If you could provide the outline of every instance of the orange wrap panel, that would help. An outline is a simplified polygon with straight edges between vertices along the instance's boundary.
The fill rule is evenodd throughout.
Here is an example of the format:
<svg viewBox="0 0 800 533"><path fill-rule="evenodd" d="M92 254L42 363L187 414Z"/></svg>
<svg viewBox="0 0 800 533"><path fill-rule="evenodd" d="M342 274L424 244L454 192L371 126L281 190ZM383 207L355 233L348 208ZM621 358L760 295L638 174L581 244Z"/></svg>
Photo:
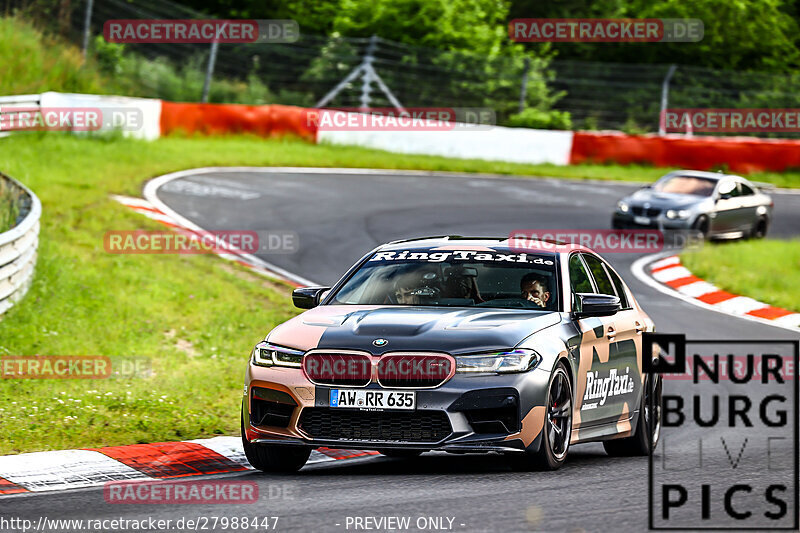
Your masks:
<svg viewBox="0 0 800 533"><path fill-rule="evenodd" d="M765 170L780 171L790 168L800 168L800 141L746 138L682 137L637 136L621 134L575 132L569 164L614 162L619 164L642 163L658 166L690 168L700 170L708 170L726 165L730 171L748 173Z"/></svg>
<svg viewBox="0 0 800 533"><path fill-rule="evenodd" d="M249 133L267 137L281 136L288 134L295 135L313 142L316 140L316 123L307 116L316 110L291 106L275 105L254 106L234 104L210 104L178 103L163 101L160 122L162 136L179 130L189 134L221 135L230 134Z"/></svg>

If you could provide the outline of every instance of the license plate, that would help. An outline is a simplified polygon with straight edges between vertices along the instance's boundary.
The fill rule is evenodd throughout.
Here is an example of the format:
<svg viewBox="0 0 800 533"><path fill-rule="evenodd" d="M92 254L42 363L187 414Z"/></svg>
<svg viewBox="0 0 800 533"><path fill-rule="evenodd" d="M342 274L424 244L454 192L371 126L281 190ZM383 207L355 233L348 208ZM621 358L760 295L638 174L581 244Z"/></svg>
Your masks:
<svg viewBox="0 0 800 533"><path fill-rule="evenodd" d="M330 407L335 408L354 408L377 409L411 410L415 409L416 393L412 391L368 390L336 389L330 389Z"/></svg>
<svg viewBox="0 0 800 533"><path fill-rule="evenodd" d="M651 221L650 218L642 216L635 216L633 221L637 224L642 225L649 225Z"/></svg>

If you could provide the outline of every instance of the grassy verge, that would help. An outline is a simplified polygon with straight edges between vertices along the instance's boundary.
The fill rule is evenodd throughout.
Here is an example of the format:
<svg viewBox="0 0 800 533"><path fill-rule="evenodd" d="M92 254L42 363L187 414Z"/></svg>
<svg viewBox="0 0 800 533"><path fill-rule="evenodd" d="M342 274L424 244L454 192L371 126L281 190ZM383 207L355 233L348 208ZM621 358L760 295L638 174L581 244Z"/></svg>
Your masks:
<svg viewBox="0 0 800 533"><path fill-rule="evenodd" d="M0 233L4 232L14 226L19 212L18 198L9 185L4 179L0 178Z"/></svg>
<svg viewBox="0 0 800 533"><path fill-rule="evenodd" d="M777 240L745 241L707 245L697 252L685 253L681 256L681 260L692 273L731 293L747 296L772 305L795 311L800 311L800 254L800 239L786 241Z"/></svg>
<svg viewBox="0 0 800 533"><path fill-rule="evenodd" d="M650 168L593 166L565 168L390 154L374 150L313 145L293 140L267 140L250 137L210 138L165 138L152 143L118 139L88 138L54 134L12 136L0 142L0 169L31 187L43 202L40 252L35 280L26 298L0 319L0 355L91 355L143 357L151 363L152 375L110 380L0 380L0 454L40 450L174 440L237 433L242 372L251 347L273 326L293 315L287 286L269 282L214 256L182 255L110 255L103 251L103 234L108 230L162 229L158 224L127 209L108 198L111 193L140 196L142 183L150 177L186 168L224 165L362 167L435 170L633 180L652 180L664 171Z"/></svg>

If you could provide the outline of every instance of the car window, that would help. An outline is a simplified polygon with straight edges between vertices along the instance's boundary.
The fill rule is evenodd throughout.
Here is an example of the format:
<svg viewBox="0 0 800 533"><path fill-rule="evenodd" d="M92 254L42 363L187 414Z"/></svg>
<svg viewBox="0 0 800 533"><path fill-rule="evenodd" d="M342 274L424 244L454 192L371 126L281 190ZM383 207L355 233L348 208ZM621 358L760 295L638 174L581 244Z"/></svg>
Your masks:
<svg viewBox="0 0 800 533"><path fill-rule="evenodd" d="M327 303L335 305L406 305L440 307L473 307L520 308L551 311L559 310L559 296L556 264L552 255L516 254L507 249L463 250L420 248L377 252L360 266L343 285L336 290Z"/></svg>
<svg viewBox="0 0 800 533"><path fill-rule="evenodd" d="M739 196L739 191L736 182L732 181L727 181L720 184L718 191L720 195L726 195L731 198L734 197Z"/></svg>
<svg viewBox="0 0 800 533"><path fill-rule="evenodd" d="M616 295L613 285L601 261L595 256L587 254L583 254L584 259L595 281L598 293L610 295Z"/></svg>
<svg viewBox="0 0 800 533"><path fill-rule="evenodd" d="M617 294L620 299L620 309L627 309L631 308L628 301L624 285L621 280L619 276L612 270L606 266L606 270L611 279Z"/></svg>
<svg viewBox="0 0 800 533"><path fill-rule="evenodd" d="M593 293L594 289L592 283L584 265L578 254L573 254L569 260L569 271L571 287L573 293Z"/></svg>
<svg viewBox="0 0 800 533"><path fill-rule="evenodd" d="M742 196L750 196L755 194L755 191L748 185L744 183L740 183L741 191Z"/></svg>
<svg viewBox="0 0 800 533"><path fill-rule="evenodd" d="M685 194L689 194L701 196L711 196L717 183L717 180L707 178L703 178L688 176L671 176L660 180L653 185L653 189L659 192Z"/></svg>

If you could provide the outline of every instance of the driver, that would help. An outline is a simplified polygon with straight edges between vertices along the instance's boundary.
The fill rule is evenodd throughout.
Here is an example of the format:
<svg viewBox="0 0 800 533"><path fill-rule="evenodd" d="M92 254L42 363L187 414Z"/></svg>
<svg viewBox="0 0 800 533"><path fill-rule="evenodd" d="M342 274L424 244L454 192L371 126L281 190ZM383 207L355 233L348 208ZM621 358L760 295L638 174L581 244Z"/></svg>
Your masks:
<svg viewBox="0 0 800 533"><path fill-rule="evenodd" d="M546 308L551 295L548 282L545 277L535 273L527 273L521 280L520 285L522 298L532 302L542 308Z"/></svg>

